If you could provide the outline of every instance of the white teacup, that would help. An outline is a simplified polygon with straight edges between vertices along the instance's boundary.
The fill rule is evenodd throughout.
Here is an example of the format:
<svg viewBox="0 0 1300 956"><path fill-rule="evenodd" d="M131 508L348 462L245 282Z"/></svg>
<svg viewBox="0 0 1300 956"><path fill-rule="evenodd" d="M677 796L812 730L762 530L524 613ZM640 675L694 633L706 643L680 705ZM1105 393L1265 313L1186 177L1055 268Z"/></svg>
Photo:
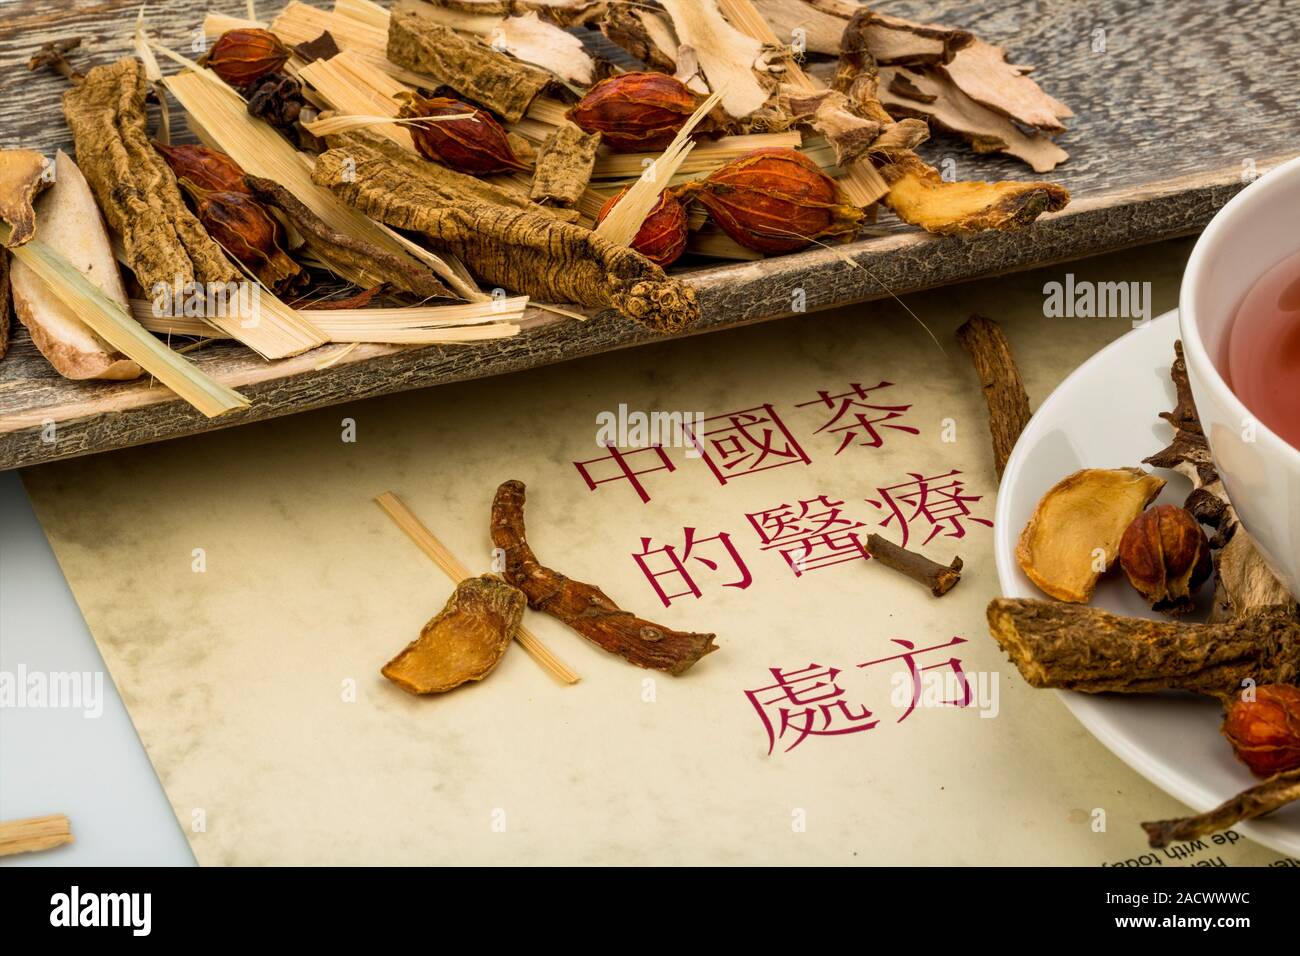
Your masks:
<svg viewBox="0 0 1300 956"><path fill-rule="evenodd" d="M1192 391L1214 459L1233 505L1268 563L1295 595L1300 596L1300 452L1256 419L1229 388L1224 378L1228 332L1237 308L1249 289L1269 268L1300 248L1300 158L1275 168L1241 191L1214 217L1194 247L1180 290L1180 327Z"/></svg>

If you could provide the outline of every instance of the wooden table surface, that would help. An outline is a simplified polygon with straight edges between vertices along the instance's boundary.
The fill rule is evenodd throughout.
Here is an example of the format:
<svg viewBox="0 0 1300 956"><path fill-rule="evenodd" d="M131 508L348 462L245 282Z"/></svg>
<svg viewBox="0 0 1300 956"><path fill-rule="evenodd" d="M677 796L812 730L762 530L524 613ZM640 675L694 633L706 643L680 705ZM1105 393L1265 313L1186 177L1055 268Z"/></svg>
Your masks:
<svg viewBox="0 0 1300 956"><path fill-rule="evenodd" d="M809 311L1077 258L1198 231L1250 177L1300 153L1300 19L1291 0L1167 2L1036 0L905 2L876 3L882 12L968 28L1036 67L1035 79L1077 113L1059 142L1072 156L1066 164L1041 178L1011 159L975 155L955 140L939 136L922 150L931 161L952 158L959 178L1053 179L1071 189L1070 207L1017 233L988 233L964 239L932 237L882 218L880 234L834 250L819 249L759 262L693 268L686 279L699 290L702 318L692 335L789 315L801 289ZM507 372L646 343L658 336L610 312L580 323L534 311L518 337L453 347L360 346L326 369L315 368L339 346L270 364L236 343L213 343L192 354L200 368L246 393L253 406L213 422L153 382L79 383L62 379L42 360L21 327L0 367L0 470L200 432L379 394ZM84 39L77 63L112 61L128 52L139 0L0 0L0 147L72 148L59 100L66 81L49 73L28 74L24 62L43 42L78 35ZM240 0L180 0L148 9L149 26L165 44L186 48L208 10L243 15ZM257 10L267 18L281 7L262 1Z"/></svg>

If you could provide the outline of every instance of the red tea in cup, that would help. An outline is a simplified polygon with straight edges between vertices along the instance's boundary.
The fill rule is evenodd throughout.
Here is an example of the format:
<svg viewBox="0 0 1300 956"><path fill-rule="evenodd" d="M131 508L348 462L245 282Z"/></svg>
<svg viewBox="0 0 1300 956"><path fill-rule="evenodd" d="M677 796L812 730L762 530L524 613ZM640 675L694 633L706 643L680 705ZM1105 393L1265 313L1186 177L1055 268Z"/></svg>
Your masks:
<svg viewBox="0 0 1300 956"><path fill-rule="evenodd" d="M1300 449L1300 252L1280 261L1254 283L1238 307L1228 334L1226 379L1233 392L1259 420L1293 447Z"/></svg>

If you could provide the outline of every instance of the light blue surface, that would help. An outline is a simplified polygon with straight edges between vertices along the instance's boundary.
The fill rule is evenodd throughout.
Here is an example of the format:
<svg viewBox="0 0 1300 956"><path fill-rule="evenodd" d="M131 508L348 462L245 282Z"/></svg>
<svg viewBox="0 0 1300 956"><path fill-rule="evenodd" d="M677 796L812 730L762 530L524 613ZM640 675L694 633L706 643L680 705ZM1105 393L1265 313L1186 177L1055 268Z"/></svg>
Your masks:
<svg viewBox="0 0 1300 956"><path fill-rule="evenodd" d="M0 865L194 865L195 860L31 507L17 472L0 472L0 673L0 680L11 680L23 671L40 679L54 672L92 674L88 687L99 685L102 714L88 717L86 708L10 706L0 698L0 821L63 812L70 818L75 843L54 850L4 858Z"/></svg>

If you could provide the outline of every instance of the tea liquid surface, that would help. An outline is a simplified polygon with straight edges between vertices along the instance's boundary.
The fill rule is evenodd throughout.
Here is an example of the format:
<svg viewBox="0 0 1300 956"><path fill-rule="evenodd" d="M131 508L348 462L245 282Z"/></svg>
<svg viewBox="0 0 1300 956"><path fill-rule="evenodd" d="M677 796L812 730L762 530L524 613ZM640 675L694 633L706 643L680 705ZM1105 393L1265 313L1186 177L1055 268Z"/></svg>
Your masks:
<svg viewBox="0 0 1300 956"><path fill-rule="evenodd" d="M1251 288L1239 306L1228 335L1227 378L1230 387L1251 413L1292 446L1300 450L1300 253L1295 253L1269 269Z"/></svg>

